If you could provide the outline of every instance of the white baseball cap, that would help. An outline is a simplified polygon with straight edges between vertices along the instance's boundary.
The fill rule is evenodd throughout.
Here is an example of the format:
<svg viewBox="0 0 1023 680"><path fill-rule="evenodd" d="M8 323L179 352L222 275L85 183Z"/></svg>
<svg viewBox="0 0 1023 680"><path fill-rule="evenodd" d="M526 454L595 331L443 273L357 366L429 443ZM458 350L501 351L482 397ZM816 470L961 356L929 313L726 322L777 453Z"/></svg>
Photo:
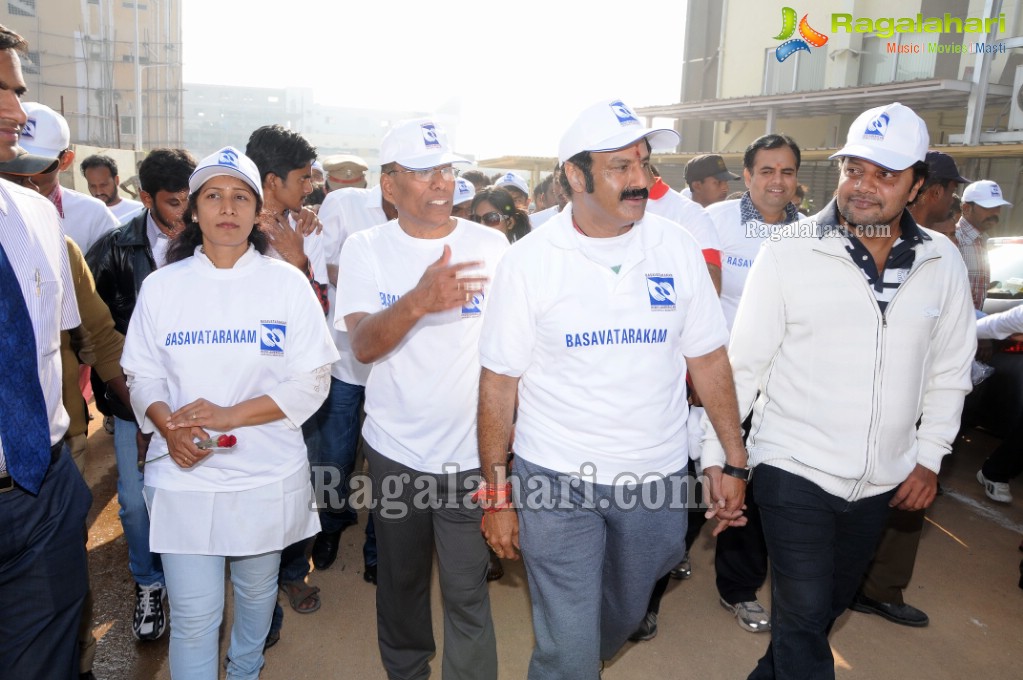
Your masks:
<svg viewBox="0 0 1023 680"><path fill-rule="evenodd" d="M227 146L201 160L189 179L189 194L195 193L211 178L224 175L236 177L247 183L262 200L263 194L259 170L253 161L235 147Z"/></svg>
<svg viewBox="0 0 1023 680"><path fill-rule="evenodd" d="M858 116L849 128L845 146L829 158L850 157L860 158L890 170L900 171L925 160L929 144L929 136L926 123L911 109L897 102L888 105L869 109Z"/></svg>
<svg viewBox="0 0 1023 680"><path fill-rule="evenodd" d="M48 157L57 158L62 152L70 147L70 134L69 127L64 117L48 106L35 102L23 102L22 107L28 117L20 135L19 146L31 154Z"/></svg>
<svg viewBox="0 0 1023 680"><path fill-rule="evenodd" d="M1004 199L1000 187L996 182L989 180L981 180L972 183L967 186L963 192L961 199L963 203L974 203L984 208L993 208L1003 206L1011 206L1012 204Z"/></svg>
<svg viewBox="0 0 1023 680"><path fill-rule="evenodd" d="M497 180L494 185L495 187L510 186L522 191L528 198L529 194L529 190L528 185L525 179L513 172L508 172Z"/></svg>
<svg viewBox="0 0 1023 680"><path fill-rule="evenodd" d="M456 206L471 200L475 197L475 188L473 184L464 178L458 177L455 181L452 206Z"/></svg>
<svg viewBox="0 0 1023 680"><path fill-rule="evenodd" d="M469 161L452 153L444 130L428 117L399 122L386 134L381 143L379 159L382 166L393 162L411 170L427 169L454 163L469 163Z"/></svg>
<svg viewBox="0 0 1023 680"><path fill-rule="evenodd" d="M561 164L582 151L601 152L612 151L628 146L642 138L647 138L652 150L672 150L681 139L675 130L663 128L653 129L644 127L632 109L620 100L601 100L584 110L564 134L559 145L558 158Z"/></svg>

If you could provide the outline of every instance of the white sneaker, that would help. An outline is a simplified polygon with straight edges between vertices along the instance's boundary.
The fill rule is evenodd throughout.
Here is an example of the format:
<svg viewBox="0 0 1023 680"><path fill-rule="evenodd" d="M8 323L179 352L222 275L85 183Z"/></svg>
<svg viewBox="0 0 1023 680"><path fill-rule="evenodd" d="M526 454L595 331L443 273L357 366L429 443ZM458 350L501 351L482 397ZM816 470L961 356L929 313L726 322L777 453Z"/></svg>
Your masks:
<svg viewBox="0 0 1023 680"><path fill-rule="evenodd" d="M1009 489L1009 484L1004 482L994 482L987 479L983 474L982 469L977 471L977 479L979 483L983 485L986 495L991 499L998 502L1007 503L1011 503L1013 499Z"/></svg>
<svg viewBox="0 0 1023 680"><path fill-rule="evenodd" d="M719 597L721 606L736 616L738 624L745 630L755 633L771 631L770 613L756 600L737 603L733 605Z"/></svg>

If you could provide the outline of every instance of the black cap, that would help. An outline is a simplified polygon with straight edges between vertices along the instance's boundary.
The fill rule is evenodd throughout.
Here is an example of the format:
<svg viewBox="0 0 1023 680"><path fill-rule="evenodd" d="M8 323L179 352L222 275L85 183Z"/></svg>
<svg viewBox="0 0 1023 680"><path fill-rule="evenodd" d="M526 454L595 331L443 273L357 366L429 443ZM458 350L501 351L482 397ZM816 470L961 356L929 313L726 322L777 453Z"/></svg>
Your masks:
<svg viewBox="0 0 1023 680"><path fill-rule="evenodd" d="M5 162L0 162L0 172L10 174L24 176L28 176L51 171L55 169L59 162L59 159L31 154L23 149L19 149L19 154L14 158Z"/></svg>
<svg viewBox="0 0 1023 680"><path fill-rule="evenodd" d="M928 166L930 178L938 180L942 182L956 181L958 183L967 184L972 183L972 180L962 177L953 158L947 154L936 151L928 151L925 157L925 161Z"/></svg>
<svg viewBox="0 0 1023 680"><path fill-rule="evenodd" d="M713 154L705 154L693 158L685 166L684 175L687 183L704 180L709 177L714 177L723 181L736 180L740 177L728 171L721 155Z"/></svg>

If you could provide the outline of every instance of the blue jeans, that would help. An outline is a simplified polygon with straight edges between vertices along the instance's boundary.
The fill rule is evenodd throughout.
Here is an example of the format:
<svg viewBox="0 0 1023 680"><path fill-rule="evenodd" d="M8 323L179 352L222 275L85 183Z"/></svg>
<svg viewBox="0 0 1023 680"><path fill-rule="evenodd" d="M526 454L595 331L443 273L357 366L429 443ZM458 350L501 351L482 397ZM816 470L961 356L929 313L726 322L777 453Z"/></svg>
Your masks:
<svg viewBox="0 0 1023 680"><path fill-rule="evenodd" d="M134 421L126 421L115 417L114 445L118 473L117 490L120 507L119 514L128 548L129 568L136 583L146 586L165 582L159 554L151 553L149 546L150 521L143 493L143 473L138 469L136 435L138 428Z"/></svg>
<svg viewBox="0 0 1023 680"><path fill-rule="evenodd" d="M519 538L530 591L535 642L528 673L529 680L596 680L602 661L612 658L641 623L655 583L684 557L687 520L687 503L639 502L629 509L622 501L621 487L591 483L546 469L517 456L511 471L519 484ZM665 478L667 488L674 485L687 498L686 468ZM553 507L539 507L532 500L541 484L551 491L542 495Z"/></svg>
<svg viewBox="0 0 1023 680"><path fill-rule="evenodd" d="M314 421L316 433L309 448L309 459L313 469L313 480L317 501L321 505L320 518L323 533L334 533L358 522L356 512L348 504L350 489L350 479L354 469L360 436L360 416L365 390L365 386L349 384L332 377L329 394L323 406L310 420Z"/></svg>
<svg viewBox="0 0 1023 680"><path fill-rule="evenodd" d="M234 591L234 615L228 652L227 678L232 679L257 679L263 664L263 647L269 628L276 598L280 552L273 552L253 556L225 558L221 556L164 554L167 590L172 612L169 654L171 676L175 679L217 678L219 669L219 633L225 601L224 582L225 561L230 564L230 575Z"/></svg>
<svg viewBox="0 0 1023 680"><path fill-rule="evenodd" d="M826 680L835 678L833 657L827 638L834 622L852 602L874 553L890 511L888 504L895 491L852 502L833 496L805 478L763 463L755 470L756 498L759 507L770 560L772 585L771 640L767 652L749 676L749 680L786 679Z"/></svg>

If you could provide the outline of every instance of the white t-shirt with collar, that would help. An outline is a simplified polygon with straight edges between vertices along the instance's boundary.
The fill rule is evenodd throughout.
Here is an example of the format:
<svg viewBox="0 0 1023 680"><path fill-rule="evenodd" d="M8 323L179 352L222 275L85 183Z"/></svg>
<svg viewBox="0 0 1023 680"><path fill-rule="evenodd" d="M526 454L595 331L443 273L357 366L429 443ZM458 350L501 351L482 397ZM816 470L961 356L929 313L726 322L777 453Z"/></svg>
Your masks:
<svg viewBox="0 0 1023 680"><path fill-rule="evenodd" d="M107 206L121 225L136 215L144 209L144 205L141 202L126 198L122 198L118 203L113 206Z"/></svg>
<svg viewBox="0 0 1023 680"><path fill-rule="evenodd" d="M462 470L479 468L476 426L479 373L479 337L490 294L489 284L462 308L427 315L416 323L395 349L374 364L366 386L364 439L380 453L401 464L423 472L443 473L446 465L457 465ZM417 285L427 267L440 259L445 245L451 246L451 262L483 261L482 269L462 272L467 276L481 275L492 279L496 265L509 246L504 234L459 218L450 234L438 240L409 237L395 220L351 235L342 246L339 264L338 295L334 322L337 329L346 330L344 316L360 312L372 314L386 309Z"/></svg>
<svg viewBox="0 0 1023 680"><path fill-rule="evenodd" d="M331 191L325 198L318 214L323 225L323 240L326 262L334 264L338 263L342 246L351 234L387 222L387 218L382 207L382 192L378 185L369 189L348 188ZM372 366L357 361L352 351L347 333L337 329L331 323L331 333L341 358L333 364L331 371L333 377L346 383L365 386ZM327 290L332 315L336 304L336 287L331 284Z"/></svg>
<svg viewBox="0 0 1023 680"><path fill-rule="evenodd" d="M618 273L585 255L584 240L572 226L571 207L511 248L497 269L480 345L482 366L494 372L520 378L515 452L531 462L559 472L579 474L584 463L594 464L593 481L602 484L625 483L624 475L669 474L682 469L687 463L685 356L700 357L726 345L728 336L721 309L696 239L675 224L650 213L634 225Z"/></svg>
<svg viewBox="0 0 1023 680"><path fill-rule="evenodd" d="M66 235L70 237L84 253L88 252L94 243L107 232L120 226L120 222L101 200L61 186L62 223Z"/></svg>

